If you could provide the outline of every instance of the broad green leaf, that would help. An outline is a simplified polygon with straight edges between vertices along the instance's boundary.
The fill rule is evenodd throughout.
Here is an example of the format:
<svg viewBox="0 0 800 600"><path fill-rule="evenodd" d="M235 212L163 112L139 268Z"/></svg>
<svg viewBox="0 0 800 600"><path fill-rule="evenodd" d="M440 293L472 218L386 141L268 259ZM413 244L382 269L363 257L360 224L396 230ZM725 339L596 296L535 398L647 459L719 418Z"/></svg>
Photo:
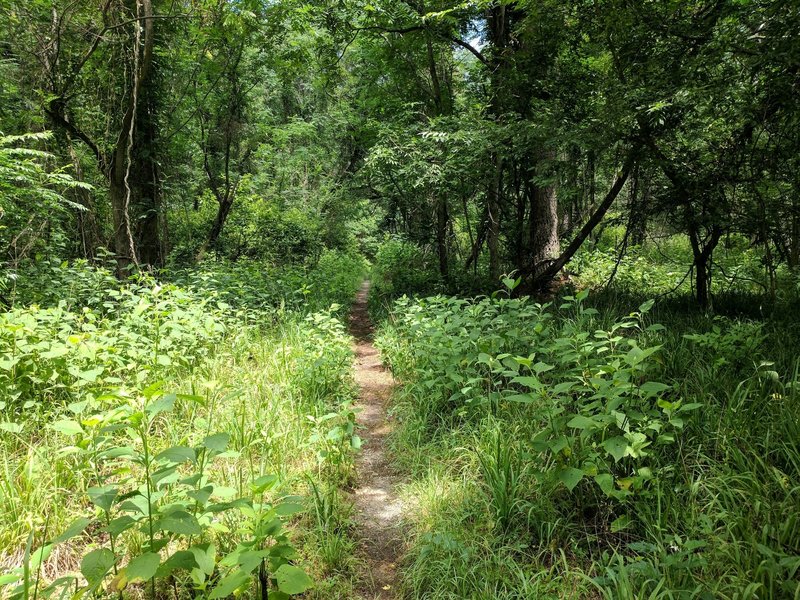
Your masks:
<svg viewBox="0 0 800 600"><path fill-rule="evenodd" d="M67 529L53 540L53 544L58 544L73 538L81 534L92 521L92 520L84 517L80 517L72 522Z"/></svg>
<svg viewBox="0 0 800 600"><path fill-rule="evenodd" d="M567 424L568 427L579 429L583 430L593 428L598 426L598 423L592 419L581 415L575 415Z"/></svg>
<svg viewBox="0 0 800 600"><path fill-rule="evenodd" d="M110 523L104 529L109 533L116 536L132 528L138 521L128 515L123 515L110 521Z"/></svg>
<svg viewBox="0 0 800 600"><path fill-rule="evenodd" d="M653 381L649 381L642 384L638 389L648 397L654 396L670 389L672 386L659 382Z"/></svg>
<svg viewBox="0 0 800 600"><path fill-rule="evenodd" d="M595 481L601 489L607 496L612 497L615 491L613 476L608 473L600 473L595 476Z"/></svg>
<svg viewBox="0 0 800 600"><path fill-rule="evenodd" d="M177 398L175 394L166 394L158 397L157 399L150 403L145 407L145 411L149 414L151 418L163 412L168 412L173 410Z"/></svg>
<svg viewBox="0 0 800 600"><path fill-rule="evenodd" d="M49 428L66 435L76 435L85 433L82 427L78 422L71 420L60 420L51 424Z"/></svg>
<svg viewBox="0 0 800 600"><path fill-rule="evenodd" d="M236 562L239 566L241 571L249 573L253 572L264 560L270 556L269 550L246 550L237 553Z"/></svg>
<svg viewBox="0 0 800 600"><path fill-rule="evenodd" d="M69 348L65 346L54 346L48 351L42 353L41 357L49 360L58 358L67 355L69 352Z"/></svg>
<svg viewBox="0 0 800 600"><path fill-rule="evenodd" d="M251 483L251 487L252 491L256 494L262 493L268 489L271 489L278 481L278 477L273 474L265 475L258 478Z"/></svg>
<svg viewBox="0 0 800 600"><path fill-rule="evenodd" d="M222 432L214 434L207 437L202 441L202 446L210 450L217 452L222 452L226 449L230 439L230 434Z"/></svg>
<svg viewBox="0 0 800 600"><path fill-rule="evenodd" d="M537 362L537 363L533 365L533 369L536 374L539 375L542 373L549 371L555 368L555 366L541 362Z"/></svg>
<svg viewBox="0 0 800 600"><path fill-rule="evenodd" d="M628 441L623 437L619 436L615 436L604 441L602 445L605 450L614 458L615 462L617 462L625 456L628 445Z"/></svg>
<svg viewBox="0 0 800 600"><path fill-rule="evenodd" d="M553 392L560 395L568 392L572 390L575 386L575 382L563 382L553 386Z"/></svg>
<svg viewBox="0 0 800 600"><path fill-rule="evenodd" d="M143 581L147 581L154 577L160 564L160 558L159 554L152 552L148 552L136 557L129 563L125 569L126 576L129 582Z"/></svg>
<svg viewBox="0 0 800 600"><path fill-rule="evenodd" d="M209 595L209 599L213 600L230 596L235 592L244 586L249 584L251 580L250 574L242 571L235 571L235 572L222 578Z"/></svg>
<svg viewBox="0 0 800 600"><path fill-rule="evenodd" d="M106 575L114 565L116 560L114 555L109 549L101 548L92 551L85 555L81 561L80 570L90 586L94 586L101 582Z"/></svg>
<svg viewBox="0 0 800 600"><path fill-rule="evenodd" d="M574 489L584 476L584 472L582 470L570 467L561 467L557 474L558 480L564 484L571 492Z"/></svg>
<svg viewBox="0 0 800 600"><path fill-rule="evenodd" d="M0 587L6 586L18 582L24 575L15 573L0 575Z"/></svg>
<svg viewBox="0 0 800 600"><path fill-rule="evenodd" d="M286 502L282 502L274 507L275 513L279 516L289 516L303 511L305 507L300 503Z"/></svg>
<svg viewBox="0 0 800 600"><path fill-rule="evenodd" d="M10 433L17 434L23 432L23 427L21 424L10 422L0 422L0 431L4 431Z"/></svg>
<svg viewBox="0 0 800 600"><path fill-rule="evenodd" d="M196 454L194 449L184 446L176 446L166 449L155 456L155 460L168 462L176 464L180 464L186 462L196 462Z"/></svg>
<svg viewBox="0 0 800 600"><path fill-rule="evenodd" d="M193 554L199 569L209 576L213 573L216 563L216 548L214 544L210 543L206 543L204 544L196 545L189 548L189 551Z"/></svg>
<svg viewBox="0 0 800 600"><path fill-rule="evenodd" d="M524 404L529 404L535 402L535 397L530 394L515 394L504 397L506 401Z"/></svg>
<svg viewBox="0 0 800 600"><path fill-rule="evenodd" d="M512 382L521 384L529 389L533 390L537 390L542 389L543 385L537 377L533 376L521 376L513 378Z"/></svg>
<svg viewBox="0 0 800 600"><path fill-rule="evenodd" d="M30 558L29 564L31 569L36 569L51 555L54 544L50 543L52 544L47 544L31 553Z"/></svg>
<svg viewBox="0 0 800 600"><path fill-rule="evenodd" d="M289 565L281 565L274 574L276 578L279 590L288 594L299 594L304 592L312 586L313 582L309 576L301 569L295 566Z"/></svg>
<svg viewBox="0 0 800 600"><path fill-rule="evenodd" d="M176 570L191 570L199 567L194 554L189 550L181 550L177 551L161 564L156 573L156 577L161 578L166 577Z"/></svg>
<svg viewBox="0 0 800 600"><path fill-rule="evenodd" d="M158 522L158 529L172 533L189 536L190 535L199 535L203 532L196 518L187 512L178 510L167 514L161 517Z"/></svg>
<svg viewBox="0 0 800 600"><path fill-rule="evenodd" d="M622 515L613 521L610 526L611 533L616 533L625 529L632 523L632 519L627 515Z"/></svg>
<svg viewBox="0 0 800 600"><path fill-rule="evenodd" d="M107 486L93 487L89 488L87 492L92 503L108 513L111 509L118 494L118 488L113 485L105 485Z"/></svg>
<svg viewBox="0 0 800 600"><path fill-rule="evenodd" d="M201 505L203 505L208 501L212 494L214 490L213 485L208 485L200 489L188 491L187 496L191 498Z"/></svg>

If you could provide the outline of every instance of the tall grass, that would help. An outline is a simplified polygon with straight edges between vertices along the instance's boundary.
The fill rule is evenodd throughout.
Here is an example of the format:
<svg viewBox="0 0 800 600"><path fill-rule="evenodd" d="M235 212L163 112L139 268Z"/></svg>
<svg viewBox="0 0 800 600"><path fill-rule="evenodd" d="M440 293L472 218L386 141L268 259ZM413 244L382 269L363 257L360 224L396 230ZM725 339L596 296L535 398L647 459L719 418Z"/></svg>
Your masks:
<svg viewBox="0 0 800 600"><path fill-rule="evenodd" d="M732 317L712 317L688 310L678 302L657 302L638 328L623 326L618 343L657 348L645 369L624 385L659 391L650 402L667 411L658 431L675 428L670 437L659 441L653 432L642 459L621 458L610 463L613 486L598 494L587 479L600 463L574 462L576 456L593 457L588 440L604 443L575 419L562 440L543 436L564 398L554 391L562 372L576 394L580 378L588 377L596 392L584 402L606 403L613 391L604 384L618 366L603 336L644 300L634 295L597 294L576 313L574 298L559 309L533 310L506 300L434 299L398 302L384 324L377 341L402 385L394 406L400 426L393 440L394 450L410 479L405 491L412 541L404 572L404 592L414 598L800 598L800 368L796 350L800 345L798 325L789 315L756 321L741 318L744 306L728 303ZM518 363L541 363L536 381L519 379ZM626 396L619 410L631 414L633 396ZM570 370L573 360L585 365L583 373ZM668 407L683 405L693 409L681 414ZM629 484L632 494L617 494ZM565 464L583 473L564 471Z"/></svg>
<svg viewBox="0 0 800 600"><path fill-rule="evenodd" d="M354 451L350 438L330 436L332 430L353 431L350 340L339 317L343 302L353 295L362 275L359 261L328 259L328 288L317 287L317 274L306 280L305 286L280 292L258 288L249 270L222 275L221 268L185 288L149 280L123 287L102 272L86 267L62 267L57 276L72 283L66 302L41 296L42 308L21 306L4 314L0 338L0 358L17 357L16 370L5 375L13 378L14 389L6 388L0 411L0 574L26 566L26 542L32 538L35 549L65 530L77 516L93 515L88 493L99 477L89 456L73 448L86 399L94 403L108 391L136 394L145 385L160 379L162 388L179 395L174 411L153 423L151 451L193 445L208 432L225 432L229 437L226 452L207 465L203 477L212 482L219 500L252 494L252 482L269 476L270 499L296 493L308 497L303 514L287 520L290 538L300 553L293 559L320 583L308 595L334 598L351 587L352 572L347 504L335 491L352 479ZM84 556L107 543L91 529L56 548L41 565L43 582L84 570ZM221 549L233 549L243 538L235 519L220 522L209 534ZM123 564L139 554L146 543L138 533L124 534L115 550ZM341 521L338 543L317 544L332 519ZM329 490L327 522L316 517L317 491ZM321 583L326 577L337 582L332 588ZM242 288L250 295L236 296Z"/></svg>

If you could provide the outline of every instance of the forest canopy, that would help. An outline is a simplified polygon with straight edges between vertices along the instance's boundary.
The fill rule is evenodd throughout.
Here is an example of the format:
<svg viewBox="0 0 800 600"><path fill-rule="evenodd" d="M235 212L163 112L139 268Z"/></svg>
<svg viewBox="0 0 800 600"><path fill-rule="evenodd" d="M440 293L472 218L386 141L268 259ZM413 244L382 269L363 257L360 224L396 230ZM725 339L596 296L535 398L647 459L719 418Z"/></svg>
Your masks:
<svg viewBox="0 0 800 600"><path fill-rule="evenodd" d="M715 250L738 236L754 249L763 267L757 279L774 297L783 270L796 271L800 258L800 220L798 204L798 7L793 3L763 1L414 3L199 1L12 2L2 2L2 131L7 137L37 133L37 138L3 138L4 152L47 151L50 157L27 155L29 168L41 170L18 191L4 195L2 243L6 270L39 255L96 259L110 252L120 270L197 260L210 252L222 257L268 256L301 261L327 247L358 249L372 256L382 235L391 234L427 249L443 282L466 277L497 282L502 272L517 271L528 289L541 289L562 273L577 251L611 223L624 227L617 254L664 235L683 235L691 249L685 266L698 302L707 307L714 278L727 276L715 264ZM5 185L27 175L8 164L2 172ZM52 201L43 203L29 190L48 189ZM69 185L65 177L91 185Z"/></svg>

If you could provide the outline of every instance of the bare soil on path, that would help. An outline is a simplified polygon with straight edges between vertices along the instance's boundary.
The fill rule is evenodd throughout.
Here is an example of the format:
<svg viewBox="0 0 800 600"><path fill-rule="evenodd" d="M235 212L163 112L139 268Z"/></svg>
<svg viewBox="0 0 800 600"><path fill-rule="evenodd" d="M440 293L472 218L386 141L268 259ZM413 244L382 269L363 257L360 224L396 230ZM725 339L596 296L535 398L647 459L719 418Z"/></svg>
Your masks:
<svg viewBox="0 0 800 600"><path fill-rule="evenodd" d="M393 424L387 414L387 406L395 383L390 372L383 367L379 353L372 343L373 326L368 315L367 304L370 282L365 282L357 295L350 317L350 331L355 339L354 348L356 356L355 378L359 391L357 422L360 426L363 445L356 462L357 474L357 485L353 493L355 507L354 518L359 535L359 557L363 562L364 568L358 588L359 596L364 600L396 598L397 565L403 546L403 538L400 526L402 506L395 489L399 477L392 467L387 446Z"/></svg>

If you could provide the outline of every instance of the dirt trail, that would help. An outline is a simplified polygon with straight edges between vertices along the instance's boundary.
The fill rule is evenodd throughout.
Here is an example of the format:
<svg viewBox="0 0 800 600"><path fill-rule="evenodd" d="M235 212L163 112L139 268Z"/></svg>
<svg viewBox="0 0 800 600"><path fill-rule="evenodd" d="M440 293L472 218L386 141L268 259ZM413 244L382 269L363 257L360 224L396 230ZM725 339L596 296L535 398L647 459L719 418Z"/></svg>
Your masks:
<svg viewBox="0 0 800 600"><path fill-rule="evenodd" d="M403 544L400 528L401 504L394 488L398 479L392 468L388 455L387 439L392 427L386 409L394 383L391 373L383 368L378 351L371 342L373 327L366 308L370 282L365 282L358 294L350 315L350 331L355 339L356 364L355 379L360 389L357 421L362 428L360 434L364 442L357 461L358 484L354 491L355 519L360 536L359 554L365 565L358 591L363 600L394 598L396 594L397 564Z"/></svg>

